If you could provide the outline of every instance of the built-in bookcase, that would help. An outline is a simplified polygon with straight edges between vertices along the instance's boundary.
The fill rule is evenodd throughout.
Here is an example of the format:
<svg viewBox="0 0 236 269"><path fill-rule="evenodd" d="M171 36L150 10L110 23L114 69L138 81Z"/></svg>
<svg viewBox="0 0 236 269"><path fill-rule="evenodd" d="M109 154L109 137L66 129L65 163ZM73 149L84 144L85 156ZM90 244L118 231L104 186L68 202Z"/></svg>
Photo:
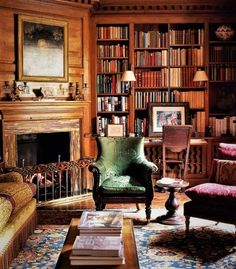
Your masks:
<svg viewBox="0 0 236 269"><path fill-rule="evenodd" d="M236 105L236 23L227 24L235 32L230 38L223 40L217 37L216 32L221 27L223 23L136 23L122 24L96 24L97 33L96 42L96 77L97 133L105 132L108 123L124 123L124 135L134 132L138 135L148 136L148 111L148 105L153 102L168 103L189 102L189 112L188 123L193 124L193 130L199 136L204 136L206 131L212 131L212 135L230 134L235 135ZM131 68L134 72L136 79L130 95L126 88L126 84L121 82L122 72ZM206 71L210 81L201 84L193 81L194 74L200 69ZM220 132L216 126L224 126Z"/></svg>
<svg viewBox="0 0 236 269"><path fill-rule="evenodd" d="M123 72L128 69L129 59L129 29L128 25L98 25L96 29L96 47L97 51L96 58L97 58L96 73L97 108L96 129L98 134L102 133L106 133L107 124L111 123L124 124L124 135L128 135L129 98L125 83L120 81Z"/></svg>
<svg viewBox="0 0 236 269"><path fill-rule="evenodd" d="M135 75L137 80L135 84L135 132L139 135L148 135L148 125L147 121L148 117L148 104L151 102L159 102L163 103L168 102L189 102L189 107L191 112L189 118L189 123L192 123L196 132L201 133L205 132L205 87L199 87L193 80L194 75L198 68L205 69L204 55L205 33L204 24L138 24L134 26L134 65Z"/></svg>
<svg viewBox="0 0 236 269"><path fill-rule="evenodd" d="M168 102L170 99L168 88L169 84L169 73L168 69L169 61L168 34L168 24L136 24L134 27L134 71L136 79L136 83L134 85L134 103L135 123L134 130L137 135L148 135L148 127L147 120L148 116L147 111L149 102Z"/></svg>
<svg viewBox="0 0 236 269"><path fill-rule="evenodd" d="M226 24L218 23L213 23L209 25L209 123L213 128L213 136L230 135L236 136L236 23L230 23Z"/></svg>

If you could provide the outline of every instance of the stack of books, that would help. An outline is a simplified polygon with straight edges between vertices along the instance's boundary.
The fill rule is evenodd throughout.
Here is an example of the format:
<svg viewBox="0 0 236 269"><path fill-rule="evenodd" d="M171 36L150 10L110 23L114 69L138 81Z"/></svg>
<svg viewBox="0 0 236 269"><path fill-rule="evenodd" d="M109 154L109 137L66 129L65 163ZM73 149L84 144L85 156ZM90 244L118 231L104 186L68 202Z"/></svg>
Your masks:
<svg viewBox="0 0 236 269"><path fill-rule="evenodd" d="M125 264L124 256L122 234L123 218L123 214L120 212L110 212L98 211L94 212L84 211L82 214L78 227L79 233L75 240L72 248L72 252L70 256L70 261L71 265L114 265Z"/></svg>

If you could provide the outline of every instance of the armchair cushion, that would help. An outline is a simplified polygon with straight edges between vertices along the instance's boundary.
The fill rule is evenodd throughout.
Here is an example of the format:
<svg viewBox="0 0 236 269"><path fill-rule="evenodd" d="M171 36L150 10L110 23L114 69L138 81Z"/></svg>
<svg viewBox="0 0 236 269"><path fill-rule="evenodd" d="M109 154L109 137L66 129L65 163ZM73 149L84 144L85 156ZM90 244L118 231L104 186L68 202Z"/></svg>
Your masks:
<svg viewBox="0 0 236 269"><path fill-rule="evenodd" d="M123 175L125 176L116 176L109 178L108 178L102 183L101 187L104 193L117 193L122 194L120 193L129 194L136 194L145 193L145 187L139 183L136 179L127 175Z"/></svg>
<svg viewBox="0 0 236 269"><path fill-rule="evenodd" d="M25 205L32 199L36 192L36 187L34 184L30 183L9 182L8 182L6 183L1 183L0 186L0 197L4 197L11 202L13 209L13 213L17 212L17 211Z"/></svg>
<svg viewBox="0 0 236 269"><path fill-rule="evenodd" d="M1 214L0 221L0 232L1 232L3 228L4 228L8 221L11 215L13 207L11 203L8 199L5 199L5 197L1 197L0 195L0 210Z"/></svg>
<svg viewBox="0 0 236 269"><path fill-rule="evenodd" d="M204 183L193 187L186 190L185 193L191 200L202 203L212 204L216 206L219 205L227 206L232 206L236 207L236 186L228 186L216 183Z"/></svg>
<svg viewBox="0 0 236 269"><path fill-rule="evenodd" d="M7 182L14 182L23 183L23 178L21 174L17 172L7 172L9 173L0 174L0 183Z"/></svg>
<svg viewBox="0 0 236 269"><path fill-rule="evenodd" d="M219 154L220 152L221 159L223 158L228 160L230 159L235 160L236 158L236 144L220 143L218 149Z"/></svg>
<svg viewBox="0 0 236 269"><path fill-rule="evenodd" d="M216 167L216 171L215 182L220 184L236 186L236 161L222 160L217 160Z"/></svg>

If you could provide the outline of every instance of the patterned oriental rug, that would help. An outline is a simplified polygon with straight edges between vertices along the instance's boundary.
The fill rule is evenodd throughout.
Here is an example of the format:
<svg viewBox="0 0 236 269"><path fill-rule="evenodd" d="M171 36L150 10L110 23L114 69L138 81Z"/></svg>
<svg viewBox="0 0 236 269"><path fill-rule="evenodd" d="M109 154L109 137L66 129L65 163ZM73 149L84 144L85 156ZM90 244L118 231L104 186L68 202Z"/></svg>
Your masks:
<svg viewBox="0 0 236 269"><path fill-rule="evenodd" d="M158 268L169 269L179 268L216 269L231 269L236 268L236 249L234 229L233 225L220 224L216 226L213 222L205 226L199 226L196 221L193 221L190 236L186 238L184 232L184 226L168 226L155 223L151 223L145 226L135 226L134 230L140 266L141 269L154 269ZM39 225L33 235L29 237L25 246L16 259L12 263L10 268L26 269L31 268L49 269L54 268L67 233L68 226L62 225Z"/></svg>

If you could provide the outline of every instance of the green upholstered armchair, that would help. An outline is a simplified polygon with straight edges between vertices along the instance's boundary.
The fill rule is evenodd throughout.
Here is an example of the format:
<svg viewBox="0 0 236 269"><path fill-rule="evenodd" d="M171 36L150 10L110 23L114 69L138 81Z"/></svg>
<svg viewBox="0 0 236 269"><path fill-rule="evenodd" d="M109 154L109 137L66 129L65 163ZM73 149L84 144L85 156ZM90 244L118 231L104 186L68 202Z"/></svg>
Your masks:
<svg viewBox="0 0 236 269"><path fill-rule="evenodd" d="M157 171L157 166L153 163L147 160L144 153L144 138L140 137L97 137L98 155L96 162L95 162L89 166L89 171L93 173L94 178L93 197L96 206L96 210L103 210L107 203L145 203L146 207L146 217L148 222L150 221L151 213L151 204L153 197L153 186L151 176L153 171Z"/></svg>

